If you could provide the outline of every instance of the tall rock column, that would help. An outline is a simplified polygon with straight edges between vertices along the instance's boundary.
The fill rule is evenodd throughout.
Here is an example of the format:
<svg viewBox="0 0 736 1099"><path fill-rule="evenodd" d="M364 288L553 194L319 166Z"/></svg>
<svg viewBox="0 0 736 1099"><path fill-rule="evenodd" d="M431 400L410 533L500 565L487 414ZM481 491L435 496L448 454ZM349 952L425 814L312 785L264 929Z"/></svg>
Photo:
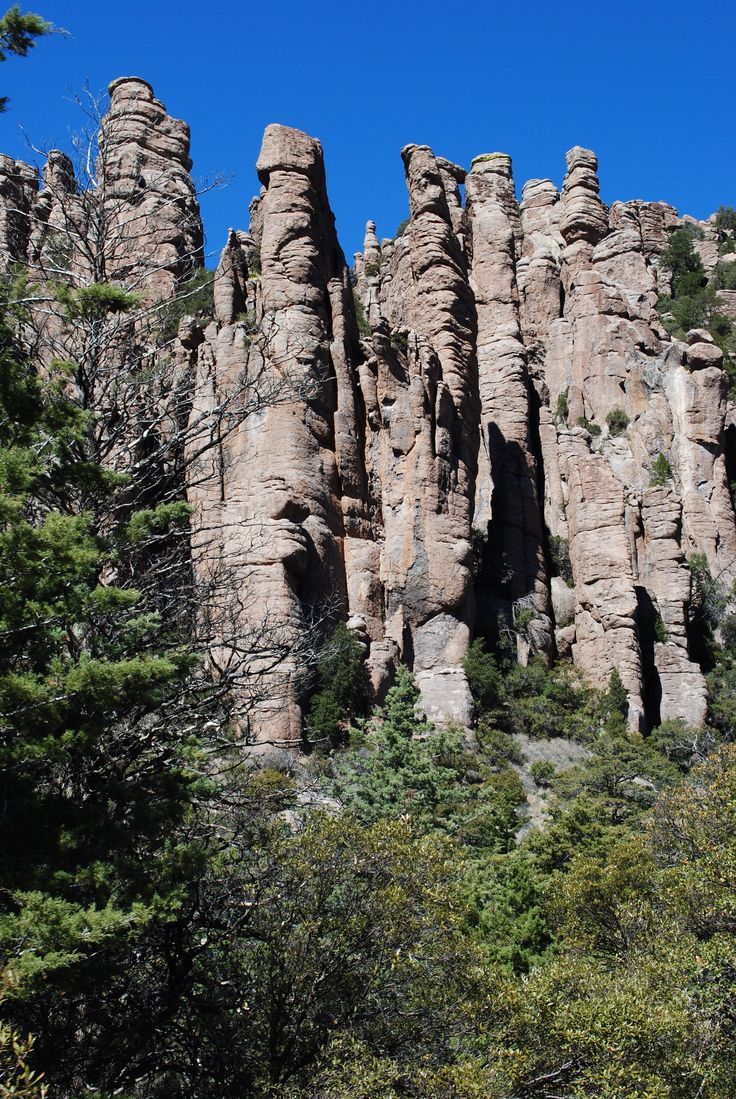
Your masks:
<svg viewBox="0 0 736 1099"><path fill-rule="evenodd" d="M5 271L15 262L26 258L32 222L31 212L38 195L38 170L32 166L0 154L0 270Z"/></svg>
<svg viewBox="0 0 736 1099"><path fill-rule="evenodd" d="M505 597L511 604L534 612L528 637L519 635L524 657L530 641L533 650L549 654L553 646L543 542L543 526L537 486L538 473L530 420L532 391L527 369L527 354L521 335L515 265L517 251L521 251L519 212L514 193L510 158L500 153L475 158L466 182L467 210L472 243L471 282L477 312L477 348L481 427L474 525L488 540L479 588L479 611L487 618L486 629L493 629L493 619ZM486 589L490 586L503 600L492 599Z"/></svg>
<svg viewBox="0 0 736 1099"><path fill-rule="evenodd" d="M379 292L380 280L379 275L382 258L381 248L376 235L376 227L374 221L367 221L366 226L363 253L356 253L354 269L356 284L356 292L363 306L367 321L372 325L376 324L380 315L379 298Z"/></svg>
<svg viewBox="0 0 736 1099"><path fill-rule="evenodd" d="M408 497L403 505L406 552L401 614L407 627L418 681L429 716L447 717L449 696L456 695L457 716L462 718L471 706L461 662L468 644L473 610L470 565L470 541L478 441L477 362L475 352L475 313L461 244L457 236L447 195L457 193L457 180L446 164L438 163L429 147L409 145L402 150L410 202L410 223L407 230L412 283L410 295L411 328L416 335L416 351L410 355L410 391L425 393L427 426L420 430L404 484Z"/></svg>
<svg viewBox="0 0 736 1099"><path fill-rule="evenodd" d="M195 562L214 613L215 663L228 671L236 667L234 693L241 721L254 741L282 746L299 744L302 732L301 700L311 651L327 621L348 610L347 557L352 571L377 571L377 555L346 554L345 538L370 542L364 520L362 448L353 361L357 344L349 281L327 198L321 144L297 130L275 125L266 129L257 167L263 187L252 237L245 239L232 234L216 276L217 319L207 329L197 355L198 376L196 417L207 407L230 406L217 447L203 450L203 459L191 479L189 497L195 504ZM260 277L248 279L248 263L254 259L255 238L260 244ZM361 581L355 580L355 601L360 603ZM252 316L238 311L253 304ZM370 584L362 602L370 602Z"/></svg>
<svg viewBox="0 0 736 1099"><path fill-rule="evenodd" d="M629 721L633 727L645 727L632 538L628 525L624 487L603 455L587 452L593 438L585 429L575 428L570 436L564 418L561 428L559 468L565 483L567 529L576 595L574 658L592 681L604 687L614 669L618 670L629 697ZM553 408L563 394L568 420L605 422L606 413L622 401L623 341L619 318L627 316L621 292L603 272L593 270L595 249L609 232L608 213L598 194L597 160L593 152L577 147L567 153L567 170L561 194L560 233L566 245L562 256L563 318L551 325L545 364L545 375Z"/></svg>
<svg viewBox="0 0 736 1099"><path fill-rule="evenodd" d="M475 315L463 248L459 182L465 173L447 161L438 161L428 147L411 145L402 150L410 202L410 223L401 237L381 250L379 316L373 325L372 354L360 372L366 419L366 462L374 529L380 544L380 569L387 654L391 646L414 668L426 711L433 720L470 722L473 706L462 665L474 616L470 542L478 447L477 362L475 352Z"/></svg>
<svg viewBox="0 0 736 1099"><path fill-rule="evenodd" d="M105 220L101 221L107 264L106 276L125 278L130 283L133 268L138 288L150 290L163 299L173 293L178 279L203 263L203 234L195 186L191 177L190 132L186 122L170 117L146 81L136 77L123 77L111 82L109 108L102 124L97 165L100 204L105 206Z"/></svg>

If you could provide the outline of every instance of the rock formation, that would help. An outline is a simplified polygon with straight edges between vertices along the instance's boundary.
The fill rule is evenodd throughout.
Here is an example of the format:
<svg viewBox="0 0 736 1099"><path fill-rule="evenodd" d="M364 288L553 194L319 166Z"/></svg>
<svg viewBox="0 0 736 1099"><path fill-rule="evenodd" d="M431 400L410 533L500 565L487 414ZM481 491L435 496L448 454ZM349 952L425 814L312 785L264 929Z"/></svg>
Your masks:
<svg viewBox="0 0 736 1099"><path fill-rule="evenodd" d="M509 155L494 152L475 158L468 172L417 144L401 150L411 211L408 227L397 239L380 241L370 220L352 278L334 231L320 143L295 129L268 126L257 165L262 191L252 202L250 230L231 230L214 277L213 317L183 319L171 350L177 382L187 395L186 494L192 506L192 559L210 635L210 660L224 676L237 661L245 670L231 690L240 725L255 742L291 746L301 743L311 660L327 629L342 618L363 644L373 695L382 698L398 660L412 665L430 718L470 725L474 716L462 662L473 635L514 634L519 658L572 659L601 688L617 670L628 693L630 726L644 731L671 716L702 724L707 702L704 677L693 655L690 557L702 553L713 576L728 584L736 575L736 528L729 484L726 423L730 424L722 352L701 329L681 341L669 338L657 312L658 298L672 289L660 257L681 217L665 202L601 202L595 154L578 146L569 152L561 191L549 180L531 180L517 201ZM116 80L103 126L97 189L83 195L64 154L51 153L39 191L37 173L24 164L0 157L0 245L3 265L47 255L72 217L82 234L95 202L110 204L110 237L93 262L76 252L68 260L80 278L113 281L164 302L202 261L202 233L185 124L171 119L144 80ZM714 230L706 222L697 248L708 273L719 259ZM736 316L732 291L720 291L724 312Z"/></svg>

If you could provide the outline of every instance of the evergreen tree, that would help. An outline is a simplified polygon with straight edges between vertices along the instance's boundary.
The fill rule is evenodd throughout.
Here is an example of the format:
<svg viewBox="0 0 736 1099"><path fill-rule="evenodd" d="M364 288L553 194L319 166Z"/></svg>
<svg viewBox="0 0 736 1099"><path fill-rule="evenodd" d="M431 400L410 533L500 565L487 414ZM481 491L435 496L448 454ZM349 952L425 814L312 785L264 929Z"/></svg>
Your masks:
<svg viewBox="0 0 736 1099"><path fill-rule="evenodd" d="M317 661L318 689L310 700L306 722L306 738L308 743L323 750L337 747L345 742L346 732L350 722L358 717L364 710L366 689L362 647L359 642L345 624L340 622L321 647Z"/></svg>
<svg viewBox="0 0 736 1099"><path fill-rule="evenodd" d="M197 788L195 739L178 717L196 664L192 652L130 582L152 552L141 532L157 524L167 530L186 519L186 512L169 507L143 515L119 506L126 480L96 462L92 416L75 400L70 367L58 363L40 373L17 339L17 326L29 319L14 312L12 286L4 285L0 315L0 582L4 595L0 617L0 759L4 808L0 824L0 951L11 979L4 1008L19 1030L38 1036L34 1055L53 1079L87 1080L82 1066L100 1056L99 1037L107 1041L132 998L121 977L134 943L156 923L172 919L186 890L195 853L182 828ZM129 308L131 303L117 294L114 308Z"/></svg>
<svg viewBox="0 0 736 1099"><path fill-rule="evenodd" d="M0 62L7 60L8 55L25 57L29 51L36 43L36 39L58 30L53 25L35 13L22 13L18 5L13 5L0 19ZM7 109L8 97L0 97L0 114Z"/></svg>

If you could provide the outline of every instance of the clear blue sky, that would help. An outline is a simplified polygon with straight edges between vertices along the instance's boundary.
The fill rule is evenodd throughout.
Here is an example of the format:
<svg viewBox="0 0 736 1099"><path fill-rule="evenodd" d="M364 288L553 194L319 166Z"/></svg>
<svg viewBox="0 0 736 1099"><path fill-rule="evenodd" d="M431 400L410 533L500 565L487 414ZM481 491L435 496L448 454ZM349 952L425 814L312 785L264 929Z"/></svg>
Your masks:
<svg viewBox="0 0 736 1099"><path fill-rule="evenodd" d="M598 152L603 198L667 199L683 211L704 218L721 204L736 205L736 91L733 72L736 14L735 0L610 1L445 2L412 0L237 2L233 0L31 0L25 5L67 29L72 37L42 40L26 59L11 59L0 67L0 92L11 96L10 112L0 117L0 152L29 159L22 126L36 145L66 147L81 121L67 97L88 82L97 90L119 75L139 75L150 81L170 112L191 124L195 177L228 172L233 178L227 189L202 200L209 250L219 252L228 226L247 228L249 199L259 189L254 167L264 126L273 120L298 127L320 138L325 149L329 194L347 260L361 246L365 219L375 218L380 236L391 235L408 210L399 150L406 142L427 143L438 153L467 166L478 153L499 150L512 154L518 193L527 177L549 177L561 183L565 150L578 143Z"/></svg>

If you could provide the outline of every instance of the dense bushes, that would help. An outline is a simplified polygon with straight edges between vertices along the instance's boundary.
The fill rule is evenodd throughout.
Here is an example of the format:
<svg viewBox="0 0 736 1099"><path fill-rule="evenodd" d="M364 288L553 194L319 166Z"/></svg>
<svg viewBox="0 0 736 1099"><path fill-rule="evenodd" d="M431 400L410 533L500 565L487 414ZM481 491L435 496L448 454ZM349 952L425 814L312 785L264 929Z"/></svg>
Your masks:
<svg viewBox="0 0 736 1099"><path fill-rule="evenodd" d="M406 817L425 830L444 831L463 845L497 850L509 848L519 824L516 810L524 798L516 773L495 766L496 758L487 758L482 740L475 748L468 747L463 730L434 730L418 713L419 693L408 670L399 667L395 685L389 690L384 707L363 732L352 733L350 749L332 758L332 788L350 812L369 824L381 819Z"/></svg>
<svg viewBox="0 0 736 1099"><path fill-rule="evenodd" d="M660 261L663 267L669 270L672 278L672 296L660 296L658 307L668 331L681 338L689 329L701 327L710 328L714 337L726 353L732 350L730 341L732 327L728 319L719 312L716 290L721 280L732 278L727 270L729 264L718 264L716 276L709 283L701 260L693 245L692 237L685 229L677 229L671 233L668 247L662 254Z"/></svg>
<svg viewBox="0 0 736 1099"><path fill-rule="evenodd" d="M571 586L573 579L573 573L570 555L569 542L566 538L560 536L550 535L549 542L550 556L555 573L564 579L567 584Z"/></svg>
<svg viewBox="0 0 736 1099"><path fill-rule="evenodd" d="M372 331L365 314L365 309L356 289L354 287L353 292L353 296L356 320L359 335L363 338L371 339L372 335Z"/></svg>

